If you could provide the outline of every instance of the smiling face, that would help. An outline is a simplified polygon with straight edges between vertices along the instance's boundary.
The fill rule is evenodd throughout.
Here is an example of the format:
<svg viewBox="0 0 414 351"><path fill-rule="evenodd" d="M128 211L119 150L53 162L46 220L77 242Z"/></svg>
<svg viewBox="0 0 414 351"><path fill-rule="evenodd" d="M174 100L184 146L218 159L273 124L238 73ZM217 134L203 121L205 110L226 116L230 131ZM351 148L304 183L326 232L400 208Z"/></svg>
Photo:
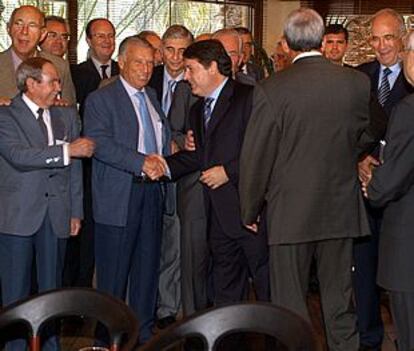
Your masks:
<svg viewBox="0 0 414 351"><path fill-rule="evenodd" d="M69 39L69 32L67 26L63 23L57 21L49 20L46 25L47 34L45 39L40 45L43 50L51 54L56 56L63 57L67 51Z"/></svg>
<svg viewBox="0 0 414 351"><path fill-rule="evenodd" d="M58 73L55 67L50 63L45 63L42 68L42 79L38 81L32 78L28 78L26 82L27 90L26 95L41 108L48 108L53 105L56 98L61 89L60 80Z"/></svg>
<svg viewBox="0 0 414 351"><path fill-rule="evenodd" d="M398 62L399 56L402 46L402 34L400 30L400 23L396 18L388 14L384 14L375 18L372 23L371 30L371 36L370 43L374 50L377 60L383 65L388 67L393 65Z"/></svg>
<svg viewBox="0 0 414 351"><path fill-rule="evenodd" d="M178 39L170 38L172 39L165 39L163 43L162 49L163 57L163 61L169 74L174 78L178 76L182 72L184 68L184 64L183 53L187 47L191 44L191 40L182 38Z"/></svg>
<svg viewBox="0 0 414 351"><path fill-rule="evenodd" d="M154 65L154 52L153 48L144 47L134 43L130 43L123 54L119 56L118 60L121 76L132 86L137 89L141 89L147 85L151 77Z"/></svg>
<svg viewBox="0 0 414 351"><path fill-rule="evenodd" d="M8 25L8 33L11 39L14 52L23 60L33 56L34 53L39 42L45 38L46 30L44 27L44 18L41 12L36 7L30 6L22 6L15 12Z"/></svg>
<svg viewBox="0 0 414 351"><path fill-rule="evenodd" d="M184 79L188 81L191 87L192 93L195 95L203 97L209 96L216 86L216 82L217 68L217 63L213 61L207 68L202 65L198 60L194 59L185 59L185 70Z"/></svg>
<svg viewBox="0 0 414 351"><path fill-rule="evenodd" d="M114 29L110 22L106 20L100 19L93 23L91 27L91 36L86 39L89 46L91 50L91 55L101 63L103 64L108 62L111 58L115 49L115 34Z"/></svg>

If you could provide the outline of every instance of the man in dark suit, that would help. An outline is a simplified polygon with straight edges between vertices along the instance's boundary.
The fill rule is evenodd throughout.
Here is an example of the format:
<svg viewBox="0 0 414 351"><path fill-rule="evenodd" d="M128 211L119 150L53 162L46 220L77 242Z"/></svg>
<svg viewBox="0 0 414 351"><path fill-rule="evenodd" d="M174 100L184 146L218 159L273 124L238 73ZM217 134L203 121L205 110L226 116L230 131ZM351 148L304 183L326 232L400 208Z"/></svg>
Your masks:
<svg viewBox="0 0 414 351"><path fill-rule="evenodd" d="M243 224L253 225L265 206L270 250L270 268L271 298L273 303L290 309L310 321L306 303L310 263L315 257L328 346L330 350L357 350L359 346L356 319L352 305L352 292L351 275L353 238L370 234L358 180L357 167L358 156L365 146L360 144L360 140L369 124L369 79L358 71L333 65L321 55L320 50L324 32L324 22L318 13L309 9L299 9L290 13L284 25L284 49L294 61L291 66L266 80L256 85L252 115L247 127L240 160L240 181L239 190ZM324 96L324 104L320 103L320 96Z"/></svg>
<svg viewBox="0 0 414 351"><path fill-rule="evenodd" d="M384 151L383 164L373 170L372 179L370 179L368 189L365 182L364 187L365 193L373 207L385 207L379 241L378 276L377 283L389 292L392 316L396 330L398 347L398 351L408 351L414 349L414 281L412 268L413 264L414 240L412 234L414 226L413 206L414 202L413 178L414 170L412 159L414 151L414 121L413 117L414 103L414 95L411 94L398 103L392 113L385 138L386 144ZM414 36L411 32L407 39L403 65L405 77L414 86Z"/></svg>
<svg viewBox="0 0 414 351"><path fill-rule="evenodd" d="M85 102L88 95L99 87L100 82L105 79L119 74L119 70L118 63L111 59L115 49L115 29L113 25L109 20L102 18L97 18L88 22L86 29L86 38L90 51L90 57L85 61L77 65L72 65L71 70L75 86L80 115L83 120ZM84 199L85 218L83 227L79 236L69 240L66 254L64 272L63 282L65 286L69 286L92 287L92 283L94 272L94 227L92 207L91 182L91 171L92 163L90 159L85 159L83 163Z"/></svg>
<svg viewBox="0 0 414 351"><path fill-rule="evenodd" d="M375 52L376 60L359 66L358 69L368 75L371 81L371 94L380 104L384 113L383 124L386 125L392 109L398 102L413 90L404 77L399 57L402 47L402 37L405 31L403 18L396 12L390 9L384 9L374 15L371 24L371 36L370 43ZM380 309L380 290L376 284L379 235L382 217L382 209L372 208L367 202L367 208L369 217L372 236L356 240L354 247L355 272L354 277L356 308L358 319L358 327L360 334L361 347L374 350L380 350L384 332ZM378 148L370 155L365 155L359 165L361 176L363 179L365 174L369 174L371 167L379 165L379 153Z"/></svg>
<svg viewBox="0 0 414 351"><path fill-rule="evenodd" d="M200 180L203 184L208 221L209 244L213 258L214 296L216 304L235 302L247 299L248 285L248 276L252 275L258 300L268 300L268 275L266 237L262 235L255 235L241 225L237 188L239 169L239 153L246 125L251 109L253 87L237 83L231 79L232 71L231 61L220 42L213 40L199 41L188 47L184 53L186 70L185 79L190 83L193 94L204 98L193 105L190 112L190 126L194 133L196 151L182 151L168 158L167 161L173 180L197 170L202 170Z"/></svg>
<svg viewBox="0 0 414 351"><path fill-rule="evenodd" d="M85 61L77 65L71 65L71 71L76 90L76 94L80 115L83 116L84 106L86 99L89 94L97 89L102 79L105 79L119 74L119 70L118 63L111 59L115 49L115 29L112 23L108 20L104 18L96 18L88 22L85 30L86 38L89 48L90 57Z"/></svg>
<svg viewBox="0 0 414 351"><path fill-rule="evenodd" d="M180 225L179 218L176 211L172 213L164 213L163 220L163 228L160 271L158 308L157 313L158 318L157 325L161 329L175 322L181 303L181 281L180 258ZM149 84L157 93L158 100L166 116L170 116L169 112L175 91L178 83L183 79L184 72L184 66L183 51L193 42L193 37L190 31L182 25L171 25L165 32L162 37L161 51L164 64L154 68L154 71ZM175 185L170 184L170 193L175 203L176 199Z"/></svg>
<svg viewBox="0 0 414 351"><path fill-rule="evenodd" d="M50 61L40 57L27 59L17 69L17 85L21 94L13 98L10 106L0 107L0 176L2 185L0 191L0 262L3 303L8 305L29 295L30 291L33 258L36 258L37 283L39 292L60 287L66 241L69 235L78 235L83 215L81 165L77 157L91 157L95 144L86 138L78 138L79 132L78 120L75 108L53 107L54 101L61 88L59 76L56 69ZM9 344L7 350L25 350L25 341L19 340ZM55 350L55 344L50 342L44 349Z"/></svg>
<svg viewBox="0 0 414 351"><path fill-rule="evenodd" d="M96 153L93 159L92 176L93 209L96 236L95 247L97 288L119 298L127 300L140 321L140 342L144 343L151 338L155 315L160 257L163 203L163 185L156 182L149 182L147 178L159 164L155 160L158 154L167 154L169 147L169 127L153 90L147 86L154 64L154 50L148 42L135 36L126 38L120 45L119 54L120 78L89 95L85 107L85 134L96 140Z"/></svg>

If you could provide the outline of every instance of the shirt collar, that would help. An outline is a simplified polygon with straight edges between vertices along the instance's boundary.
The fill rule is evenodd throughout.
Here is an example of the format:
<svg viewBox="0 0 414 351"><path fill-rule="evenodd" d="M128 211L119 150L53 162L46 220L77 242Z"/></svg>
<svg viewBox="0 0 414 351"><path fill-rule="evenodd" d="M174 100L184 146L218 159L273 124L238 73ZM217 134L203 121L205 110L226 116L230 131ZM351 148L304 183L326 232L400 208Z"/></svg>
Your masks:
<svg viewBox="0 0 414 351"><path fill-rule="evenodd" d="M140 89L137 89L131 85L120 75L120 80L127 92L130 97L136 94L138 91L146 93L145 92L145 87L139 90Z"/></svg>
<svg viewBox="0 0 414 351"><path fill-rule="evenodd" d="M224 86L228 80L230 78L226 77L223 81L212 93L205 97L207 98L209 97L214 99L214 101L216 101L222 90Z"/></svg>
<svg viewBox="0 0 414 351"><path fill-rule="evenodd" d="M25 103L34 115L37 120L38 117L38 111L40 107L34 102L25 94L23 92L22 97L22 98ZM45 110L47 110L46 108Z"/></svg>
<svg viewBox="0 0 414 351"><path fill-rule="evenodd" d="M109 68L111 68L112 59L111 61L111 59L108 61L104 63L99 62L97 59L92 56L91 55L91 59L97 69L100 74L101 74L101 66L104 65L108 65Z"/></svg>
<svg viewBox="0 0 414 351"><path fill-rule="evenodd" d="M178 81L177 82L182 80L184 76L184 71L181 72L177 77L173 78L168 72L165 66L164 67L164 80L167 84L170 80Z"/></svg>
<svg viewBox="0 0 414 351"><path fill-rule="evenodd" d="M401 62L397 61L399 62L397 62L393 65L392 66L388 66L388 67L381 64L380 65L381 73L385 68L389 68L392 71L391 74L394 73L398 72L398 74L401 69Z"/></svg>
<svg viewBox="0 0 414 351"><path fill-rule="evenodd" d="M322 53L318 51L314 50L310 50L312 51L303 52L296 56L292 61L292 63L294 63L298 60L302 58L311 57L322 56Z"/></svg>

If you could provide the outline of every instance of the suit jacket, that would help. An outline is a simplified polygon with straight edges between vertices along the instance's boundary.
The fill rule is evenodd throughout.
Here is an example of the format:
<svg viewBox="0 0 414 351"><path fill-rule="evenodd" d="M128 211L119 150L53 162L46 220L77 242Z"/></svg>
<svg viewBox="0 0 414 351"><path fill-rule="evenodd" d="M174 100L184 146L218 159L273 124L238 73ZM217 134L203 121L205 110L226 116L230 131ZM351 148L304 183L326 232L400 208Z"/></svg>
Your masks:
<svg viewBox="0 0 414 351"><path fill-rule="evenodd" d="M0 96L12 98L19 93L16 83L16 76L11 54L11 48L10 48L0 53L0 65L1 69L0 72ZM61 58L47 53L43 51L38 51L37 55L49 60L53 63L57 70L61 79L62 93L62 97L69 101L71 105L76 103L75 91L70 72L68 63Z"/></svg>
<svg viewBox="0 0 414 351"><path fill-rule="evenodd" d="M164 69L164 65L161 65L154 67L152 75L148 85L149 86L155 90L158 101L161 106L162 106L163 89Z"/></svg>
<svg viewBox="0 0 414 351"><path fill-rule="evenodd" d="M79 111L81 116L83 117L85 101L88 95L92 92L96 90L99 86L102 80L100 74L97 70L92 60L90 59L76 65L71 65L71 71L76 91L77 102L79 103ZM119 74L119 67L116 61L112 60L111 71L111 77Z"/></svg>
<svg viewBox="0 0 414 351"><path fill-rule="evenodd" d="M391 91L388 99L383 107L383 109L387 116L389 117L394 106L403 98L414 91L413 87L409 84L405 78L402 69ZM368 63L364 63L356 68L370 77L371 83L371 90L373 95L377 98L380 70L380 63L376 60Z"/></svg>
<svg viewBox="0 0 414 351"><path fill-rule="evenodd" d="M86 100L84 118L84 126L85 134L96 141L96 148L92 166L92 192L94 220L104 225L125 226L127 221L128 206L133 176L141 176L142 168L145 156L137 152L138 138L138 123L133 105L120 79L116 79L114 82L90 94ZM158 113L163 127L163 143L164 147L163 154L169 154L170 136L169 126L153 91L150 87L146 87L146 92L152 104Z"/></svg>
<svg viewBox="0 0 414 351"><path fill-rule="evenodd" d="M371 204L378 207L385 206L380 235L378 269L378 283L387 290L413 292L414 288L413 267L414 238L413 234L414 226L414 120L413 112L414 108L414 95L409 95L396 105L391 116L385 139L387 144L384 150L384 163L374 170L372 179L368 188L368 196Z"/></svg>
<svg viewBox="0 0 414 351"><path fill-rule="evenodd" d="M35 117L19 95L12 100L11 106L0 106L0 233L27 236L37 232L47 214L49 216L55 234L59 237L68 237L70 232L70 217L83 218L81 163L77 160L72 160L70 166L64 166L62 145L46 146L42 132ZM52 128L55 140L71 142L79 136L79 127L76 109L67 107L50 107Z"/></svg>
<svg viewBox="0 0 414 351"><path fill-rule="evenodd" d="M240 161L240 191L242 219L245 224L254 223L266 204L269 244L299 243L334 238L356 237L370 234L357 174L357 163L361 137L369 123L369 103L370 91L368 78L357 71L332 64L320 55L300 59L291 66L256 85L253 111L247 128Z"/></svg>
<svg viewBox="0 0 414 351"><path fill-rule="evenodd" d="M203 112L203 99L196 102L190 110L190 126L194 133L196 148L195 152L182 151L166 159L171 171L172 178L175 179L197 170L206 170L214 166L220 165L224 166L229 182L214 190L204 186L206 196L218 217L221 225L225 232L235 236L240 235L241 225L238 191L239 165L239 155L245 129L252 107L253 87L241 84L229 79L221 92L214 108L207 132L204 131Z"/></svg>

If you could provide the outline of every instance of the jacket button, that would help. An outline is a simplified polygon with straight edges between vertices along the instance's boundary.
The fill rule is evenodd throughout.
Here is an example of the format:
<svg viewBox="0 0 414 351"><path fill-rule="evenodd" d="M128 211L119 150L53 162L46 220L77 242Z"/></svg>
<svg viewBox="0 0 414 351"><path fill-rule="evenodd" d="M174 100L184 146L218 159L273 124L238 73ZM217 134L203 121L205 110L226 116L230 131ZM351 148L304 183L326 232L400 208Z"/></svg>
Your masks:
<svg viewBox="0 0 414 351"><path fill-rule="evenodd" d="M45 197L48 197L50 195L47 193L45 193Z"/></svg>

